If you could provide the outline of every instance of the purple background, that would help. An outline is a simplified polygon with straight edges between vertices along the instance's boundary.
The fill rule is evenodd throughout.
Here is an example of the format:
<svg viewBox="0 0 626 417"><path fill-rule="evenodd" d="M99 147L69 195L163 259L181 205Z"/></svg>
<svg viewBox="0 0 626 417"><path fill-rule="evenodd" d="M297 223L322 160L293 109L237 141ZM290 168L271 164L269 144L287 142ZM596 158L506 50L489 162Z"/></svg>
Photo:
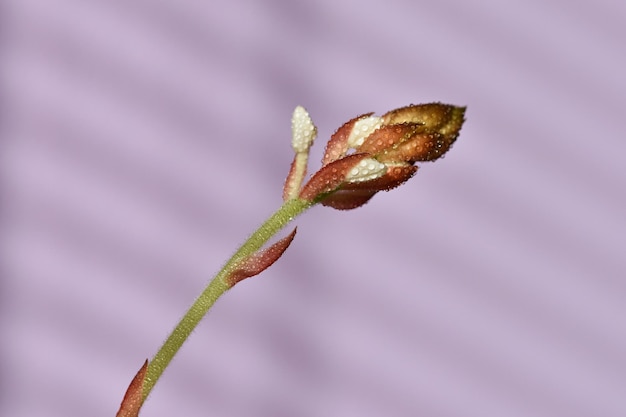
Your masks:
<svg viewBox="0 0 626 417"><path fill-rule="evenodd" d="M610 417L626 416L626 75L626 1L317 1L137 1L7 0L1 15L2 141L0 145L2 278L0 285L0 412L1 416L114 416L127 384L144 359L151 356L202 287L244 238L280 204L282 183L291 161L290 116L297 103L307 107L321 133L311 163L316 169L326 139L344 121L366 111L382 112L411 103L439 101L468 106L467 121L457 143L443 161L424 165L413 181L351 213L316 207L296 221L300 232L285 257L261 276L242 283L219 302L180 353L144 407L143 416L311 417L315 416Z"/></svg>

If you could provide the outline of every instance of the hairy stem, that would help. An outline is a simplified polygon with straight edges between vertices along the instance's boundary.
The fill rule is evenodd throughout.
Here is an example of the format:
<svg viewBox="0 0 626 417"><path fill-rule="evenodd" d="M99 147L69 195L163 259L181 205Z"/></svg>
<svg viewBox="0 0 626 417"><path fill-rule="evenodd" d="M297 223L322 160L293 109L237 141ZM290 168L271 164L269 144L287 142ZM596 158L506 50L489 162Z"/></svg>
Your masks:
<svg viewBox="0 0 626 417"><path fill-rule="evenodd" d="M161 347L149 363L143 389L143 400L147 398L156 383L173 358L203 317L223 293L230 288L226 283L226 279L236 265L238 261L256 252L273 236L297 216L313 205L310 201L295 198L287 201L258 228L243 244L209 283L185 314Z"/></svg>

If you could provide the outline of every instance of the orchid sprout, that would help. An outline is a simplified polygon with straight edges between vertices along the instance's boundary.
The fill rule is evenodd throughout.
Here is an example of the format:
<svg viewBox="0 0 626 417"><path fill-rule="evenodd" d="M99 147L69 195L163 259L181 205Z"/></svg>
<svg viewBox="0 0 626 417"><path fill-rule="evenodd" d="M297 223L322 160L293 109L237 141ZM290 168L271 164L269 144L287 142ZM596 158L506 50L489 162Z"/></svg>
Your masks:
<svg viewBox="0 0 626 417"><path fill-rule="evenodd" d="M244 279L257 275L269 267L281 257L295 237L296 229L269 246L265 246L268 241L301 213L313 206L319 204L341 210L355 209L365 204L380 191L388 191L406 183L418 170L416 163L437 160L448 151L457 138L464 121L465 108L438 103L407 106L393 110L379 117L370 113L359 116L347 122L332 135L326 146L320 169L305 182L310 149L317 135L317 129L306 110L299 106L294 110L292 120L292 145L295 155L283 189L283 205L263 223L224 265L198 297L151 360L146 360L128 388L116 417L138 417L141 406L168 365L200 321L221 295Z"/></svg>

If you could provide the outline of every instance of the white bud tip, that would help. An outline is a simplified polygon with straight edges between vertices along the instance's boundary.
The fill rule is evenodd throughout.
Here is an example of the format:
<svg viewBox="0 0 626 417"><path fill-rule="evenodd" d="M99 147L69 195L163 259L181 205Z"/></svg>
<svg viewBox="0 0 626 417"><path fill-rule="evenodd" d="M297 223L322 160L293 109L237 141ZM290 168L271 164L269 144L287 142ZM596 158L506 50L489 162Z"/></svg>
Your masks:
<svg viewBox="0 0 626 417"><path fill-rule="evenodd" d="M354 148L361 146L366 138L373 132L381 127L382 123L382 118L377 116L369 116L355 122L352 131L351 131L347 142L349 147Z"/></svg>
<svg viewBox="0 0 626 417"><path fill-rule="evenodd" d="M362 160L354 167L350 170L346 177L346 181L352 183L363 182L373 180L382 177L387 171L386 165L371 158L367 158Z"/></svg>
<svg viewBox="0 0 626 417"><path fill-rule="evenodd" d="M296 153L307 152L311 146L317 134L317 129L313 123L307 111L301 106L297 106L293 112L292 121L292 146Z"/></svg>

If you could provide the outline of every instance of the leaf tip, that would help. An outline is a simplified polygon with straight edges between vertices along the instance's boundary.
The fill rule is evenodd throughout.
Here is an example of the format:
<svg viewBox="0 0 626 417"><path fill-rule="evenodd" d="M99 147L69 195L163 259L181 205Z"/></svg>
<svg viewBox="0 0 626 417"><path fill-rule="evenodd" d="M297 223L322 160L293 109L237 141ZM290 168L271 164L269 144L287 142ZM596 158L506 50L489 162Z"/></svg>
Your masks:
<svg viewBox="0 0 626 417"><path fill-rule="evenodd" d="M148 360L146 359L143 365L139 370L131 382L125 394L119 409L115 417L137 417L138 415L144 400L143 395L143 387L148 365Z"/></svg>
<svg viewBox="0 0 626 417"><path fill-rule="evenodd" d="M279 259L289 246L293 240L297 230L295 227L291 233L265 249L260 250L245 258L240 260L238 264L226 278L226 283L230 289L236 284L242 280L259 274L269 267Z"/></svg>

